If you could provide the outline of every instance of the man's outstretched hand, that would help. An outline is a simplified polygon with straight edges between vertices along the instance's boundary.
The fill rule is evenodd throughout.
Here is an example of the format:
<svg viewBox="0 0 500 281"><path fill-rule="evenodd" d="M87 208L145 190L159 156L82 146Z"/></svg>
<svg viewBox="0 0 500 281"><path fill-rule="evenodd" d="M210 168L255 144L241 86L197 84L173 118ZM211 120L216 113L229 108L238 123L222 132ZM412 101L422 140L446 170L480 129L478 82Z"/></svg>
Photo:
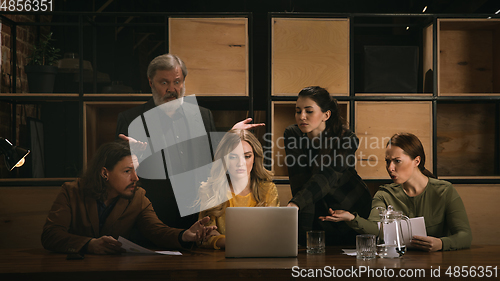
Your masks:
<svg viewBox="0 0 500 281"><path fill-rule="evenodd" d="M130 147L133 152L140 152L144 151L147 147L147 142L144 142L138 141L133 138L127 136L123 134L119 134L118 137L129 142Z"/></svg>

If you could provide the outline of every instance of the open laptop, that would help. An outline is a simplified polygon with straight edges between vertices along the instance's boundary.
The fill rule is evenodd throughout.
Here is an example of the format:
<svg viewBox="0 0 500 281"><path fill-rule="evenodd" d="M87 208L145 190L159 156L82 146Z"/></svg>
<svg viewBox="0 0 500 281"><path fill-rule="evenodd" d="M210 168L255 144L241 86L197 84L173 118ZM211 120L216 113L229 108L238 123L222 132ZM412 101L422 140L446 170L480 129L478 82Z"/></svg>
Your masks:
<svg viewBox="0 0 500 281"><path fill-rule="evenodd" d="M290 207L230 207L226 209L226 242L225 254L226 258L249 257L296 257L298 252L298 209Z"/></svg>

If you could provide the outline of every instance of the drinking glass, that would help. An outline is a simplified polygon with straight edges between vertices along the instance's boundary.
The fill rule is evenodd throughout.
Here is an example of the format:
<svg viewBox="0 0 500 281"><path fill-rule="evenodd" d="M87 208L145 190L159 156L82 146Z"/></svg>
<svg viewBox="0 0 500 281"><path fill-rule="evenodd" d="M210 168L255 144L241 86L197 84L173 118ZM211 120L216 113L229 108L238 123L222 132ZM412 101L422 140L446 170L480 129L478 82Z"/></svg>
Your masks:
<svg viewBox="0 0 500 281"><path fill-rule="evenodd" d="M319 231L313 230L315 231L308 231L307 234L307 253L310 254L321 254L325 253L325 232L323 231Z"/></svg>
<svg viewBox="0 0 500 281"><path fill-rule="evenodd" d="M376 248L376 236L372 234L362 234L356 236L356 247L357 259L367 260L375 258L377 253Z"/></svg>

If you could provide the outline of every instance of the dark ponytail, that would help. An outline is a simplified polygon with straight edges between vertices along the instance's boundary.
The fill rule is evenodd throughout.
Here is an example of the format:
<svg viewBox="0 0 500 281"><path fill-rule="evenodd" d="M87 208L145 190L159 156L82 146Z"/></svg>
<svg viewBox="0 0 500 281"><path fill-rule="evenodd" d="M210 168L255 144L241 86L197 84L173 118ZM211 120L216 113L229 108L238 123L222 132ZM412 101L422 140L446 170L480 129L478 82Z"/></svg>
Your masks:
<svg viewBox="0 0 500 281"><path fill-rule="evenodd" d="M341 116L339 110L337 101L335 98L331 97L329 92L325 89L318 86L311 86L303 89L299 92L298 97L306 97L311 99L320 107L322 112L331 111L330 118L326 122L326 135L330 137L342 137L345 131L345 121Z"/></svg>
<svg viewBox="0 0 500 281"><path fill-rule="evenodd" d="M419 169L425 176L433 178L438 178L425 168L425 161L426 159L423 146L419 139L414 135L410 133L398 133L393 135L387 144L386 147L390 145L396 146L402 149L412 160L419 156L421 160L418 167Z"/></svg>

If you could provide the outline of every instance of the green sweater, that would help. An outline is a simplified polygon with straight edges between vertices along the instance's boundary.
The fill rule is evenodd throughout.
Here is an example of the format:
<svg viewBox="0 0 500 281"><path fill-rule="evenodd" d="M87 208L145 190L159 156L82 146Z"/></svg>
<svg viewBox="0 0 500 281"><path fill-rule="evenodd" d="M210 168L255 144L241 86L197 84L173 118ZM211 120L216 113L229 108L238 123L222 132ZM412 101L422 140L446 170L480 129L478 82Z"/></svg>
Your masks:
<svg viewBox="0 0 500 281"><path fill-rule="evenodd" d="M445 181L429 178L429 181L424 191L419 195L412 197L408 196L404 191L401 185L396 183L381 186L375 195L372 201L372 209L369 218L365 219L356 214L355 219L347 224L359 233L369 233L378 235L378 231L379 213L376 207L386 207L391 204L395 210L400 210L406 215L411 218L423 216L425 220L427 235L442 239L442 250L456 250L470 247L472 239L472 235L464 205L458 193L451 183Z"/></svg>

